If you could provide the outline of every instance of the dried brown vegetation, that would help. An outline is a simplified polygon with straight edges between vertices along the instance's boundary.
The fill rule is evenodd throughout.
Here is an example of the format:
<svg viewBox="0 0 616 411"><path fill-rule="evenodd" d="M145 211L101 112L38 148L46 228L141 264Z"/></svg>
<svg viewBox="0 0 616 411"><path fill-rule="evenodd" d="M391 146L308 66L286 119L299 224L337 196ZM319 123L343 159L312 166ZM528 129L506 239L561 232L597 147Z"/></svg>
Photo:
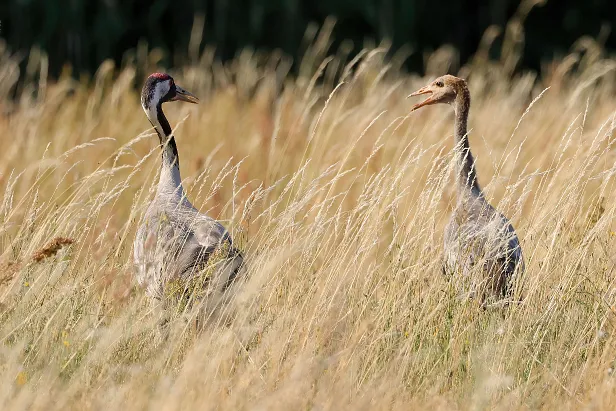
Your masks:
<svg viewBox="0 0 616 411"><path fill-rule="evenodd" d="M440 274L443 228L456 198L451 178L452 114L442 109L411 113L405 96L427 80L400 72L398 58L385 62L383 49L369 49L358 60L326 59L328 39L317 39L301 64L299 77L291 77L286 59L245 52L225 67L213 61L209 51L172 73L178 82L203 99L199 106L171 105L165 109L177 131L181 167L189 197L200 210L224 221L247 258L247 272L230 301L213 309L200 334L190 324L196 308L162 313L153 309L131 280L133 231L152 191L159 164L159 150L134 88L136 70L153 71L155 54L139 53L119 71L103 63L90 87L65 77L56 83L45 82L44 61L30 61L21 100L11 103L5 93L15 79L11 56L0 58L2 125L0 231L5 261L26 261L31 257L59 253L35 264L2 266L2 276L11 275L0 291L0 401L3 410L129 409L527 409L578 408L613 409L616 393L612 372L616 356L615 213L616 61L605 57L590 39L579 43L571 56L548 67L540 78L531 73L511 75L510 62L479 60L459 70L468 79L473 99L469 129L480 181L490 201L512 219L524 247L527 269L520 291L524 302L506 310L482 310L477 304L457 298L464 281L451 281ZM442 74L456 58L448 48L428 56L429 77ZM75 243L60 250L63 240L36 251L48 238L68 237Z"/></svg>
<svg viewBox="0 0 616 411"><path fill-rule="evenodd" d="M55 237L52 241L47 244L42 248L38 250L36 250L31 259L36 262L40 262L45 259L55 255L65 246L68 245L73 244L74 241L71 239L63 237Z"/></svg>

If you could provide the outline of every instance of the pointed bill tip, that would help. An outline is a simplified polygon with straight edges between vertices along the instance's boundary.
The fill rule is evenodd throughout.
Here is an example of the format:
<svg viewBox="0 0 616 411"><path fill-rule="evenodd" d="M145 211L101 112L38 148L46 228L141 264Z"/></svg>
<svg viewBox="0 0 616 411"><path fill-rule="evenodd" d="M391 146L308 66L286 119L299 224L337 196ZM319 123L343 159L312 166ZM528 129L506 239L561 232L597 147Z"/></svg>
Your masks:
<svg viewBox="0 0 616 411"><path fill-rule="evenodd" d="M427 87L429 86L425 86L407 96L407 98L414 97L427 94L432 95L432 91ZM421 102L416 104L411 108L411 112L416 110L426 105L428 105L432 103L432 98L430 95L427 99Z"/></svg>
<svg viewBox="0 0 616 411"><path fill-rule="evenodd" d="M432 91L427 87L429 86L425 86L407 96L407 98L428 94L432 94Z"/></svg>
<svg viewBox="0 0 616 411"><path fill-rule="evenodd" d="M182 101L197 104L199 103L199 99L196 96L180 87L176 86L176 94L172 100L175 101Z"/></svg>

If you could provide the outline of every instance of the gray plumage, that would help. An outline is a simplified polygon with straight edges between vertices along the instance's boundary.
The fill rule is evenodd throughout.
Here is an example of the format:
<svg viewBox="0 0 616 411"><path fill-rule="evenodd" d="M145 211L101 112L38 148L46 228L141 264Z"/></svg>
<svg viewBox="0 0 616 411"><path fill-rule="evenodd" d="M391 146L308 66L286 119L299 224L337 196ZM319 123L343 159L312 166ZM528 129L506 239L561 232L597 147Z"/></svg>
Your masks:
<svg viewBox="0 0 616 411"><path fill-rule="evenodd" d="M467 132L467 123L470 106L470 93L464 80L450 75L440 77L410 96L429 94L427 99L415 105L412 110L428 105L440 103L452 104L455 114L454 132L456 164L456 181L458 197L456 206L446 227L444 235L444 248L443 271L448 274L460 274L467 277L479 271L481 277L473 282L471 293L478 294L483 301L490 297L502 298L512 296L516 277L524 272L524 260L518 238L513 227L507 218L491 206L485 199L477 180L475 165L470 149Z"/></svg>
<svg viewBox="0 0 616 411"><path fill-rule="evenodd" d="M196 97L176 85L169 75L162 73L155 73L148 78L142 90L141 103L146 114L159 136L162 150L162 160L159 181L154 199L149 205L137 232L134 244L134 259L138 283L146 288L146 292L151 298L162 299L169 283L177 281L181 287L194 287L192 280L196 279L202 282L201 286L216 290L225 290L235 277L243 263L243 256L233 245L231 237L225 228L217 221L199 212L187 199L181 183L178 152L171 128L162 110L162 103L170 101L185 101L194 103L198 102ZM181 291L192 292L188 289Z"/></svg>

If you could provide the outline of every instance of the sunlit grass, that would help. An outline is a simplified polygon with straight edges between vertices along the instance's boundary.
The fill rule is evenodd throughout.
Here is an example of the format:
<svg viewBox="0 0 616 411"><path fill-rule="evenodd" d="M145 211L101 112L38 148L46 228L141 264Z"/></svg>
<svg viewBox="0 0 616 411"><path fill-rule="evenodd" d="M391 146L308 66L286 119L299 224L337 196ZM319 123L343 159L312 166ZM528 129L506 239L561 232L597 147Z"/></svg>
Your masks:
<svg viewBox="0 0 616 411"><path fill-rule="evenodd" d="M136 74L156 69L146 56L116 70L104 63L90 85L65 78L42 82L31 73L17 102L1 95L0 176L3 194L0 206L0 399L3 409L388 409L571 408L611 409L616 396L612 374L616 357L614 336L616 240L614 180L616 111L616 62L593 52L552 64L539 80L532 74L511 75L506 64L478 60L460 70L468 78L473 100L469 128L480 180L490 201L512 220L521 239L528 267L519 290L524 303L505 310L483 310L477 303L458 299L459 284L441 276L442 230L456 198L451 176L453 115L449 107L431 107L410 115L406 95L428 81L399 71L380 49L369 50L355 61L327 60L317 41L294 78L285 58L244 53L223 68L209 53L172 71L177 83L202 99L201 105L166 104L165 111L176 129L182 174L189 199L202 211L224 222L247 258L246 272L225 301L206 301L196 328L197 310L186 306L165 312L153 307L132 279L132 245L136 224L153 194L159 163L157 140L140 107ZM428 59L429 76L443 75L452 60L442 49ZM0 58L0 73L11 73L12 58ZM7 74L0 82L2 91L16 78Z"/></svg>

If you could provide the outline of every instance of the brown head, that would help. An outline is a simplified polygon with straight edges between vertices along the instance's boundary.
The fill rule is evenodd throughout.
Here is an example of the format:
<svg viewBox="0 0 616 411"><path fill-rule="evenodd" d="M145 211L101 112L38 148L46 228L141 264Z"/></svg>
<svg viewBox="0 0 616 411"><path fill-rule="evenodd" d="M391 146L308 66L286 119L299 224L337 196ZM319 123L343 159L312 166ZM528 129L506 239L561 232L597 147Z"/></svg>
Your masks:
<svg viewBox="0 0 616 411"><path fill-rule="evenodd" d="M467 86L465 80L451 75L445 75L436 79L426 86L409 95L408 97L423 95L429 95L427 99L414 105L411 109L411 112L424 106L441 103L451 104L455 102L458 97L470 98Z"/></svg>

